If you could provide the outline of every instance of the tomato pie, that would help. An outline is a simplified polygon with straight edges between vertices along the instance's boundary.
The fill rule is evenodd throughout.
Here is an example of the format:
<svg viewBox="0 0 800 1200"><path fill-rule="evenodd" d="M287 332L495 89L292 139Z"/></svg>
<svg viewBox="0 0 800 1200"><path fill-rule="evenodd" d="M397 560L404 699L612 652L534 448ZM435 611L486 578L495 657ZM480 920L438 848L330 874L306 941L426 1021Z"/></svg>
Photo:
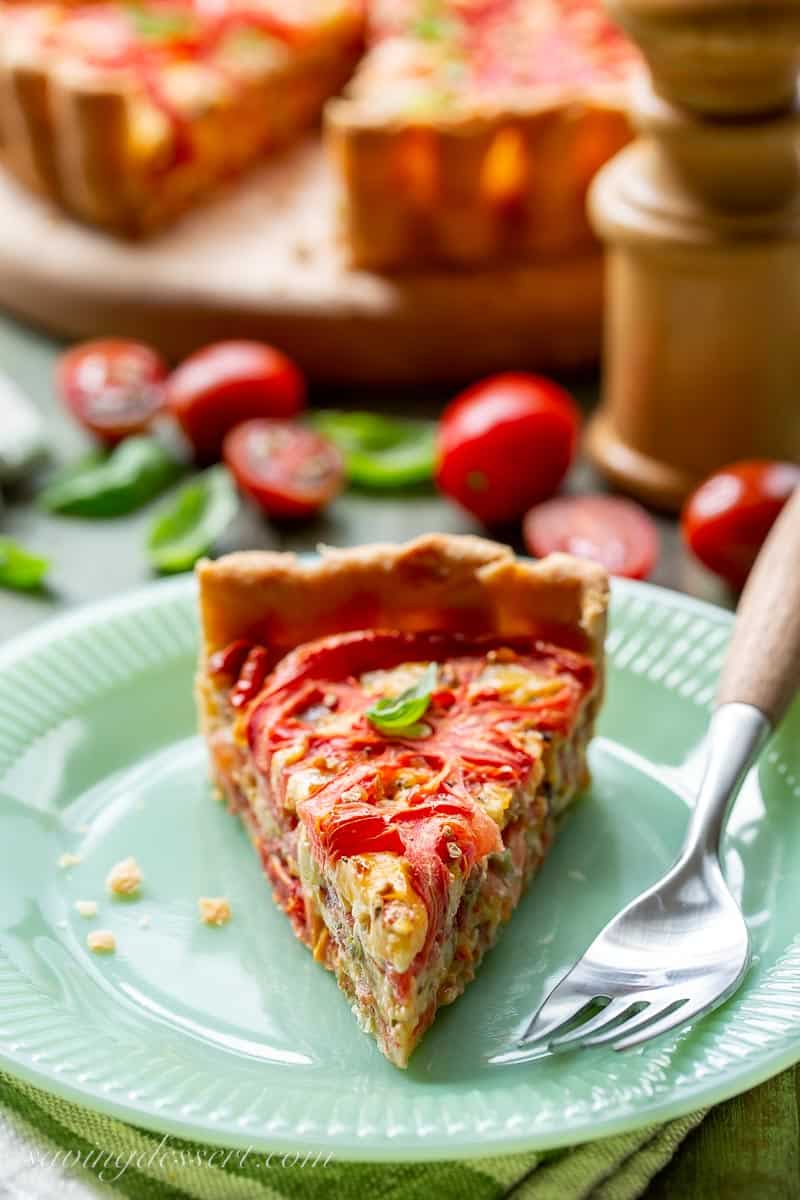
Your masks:
<svg viewBox="0 0 800 1200"><path fill-rule="evenodd" d="M403 1068L439 1008L460 995L549 850L560 817L587 780L586 749L602 697L607 578L600 567L561 554L530 564L497 544L477 538L429 535L402 546L379 545L325 552L313 563L286 554L246 552L198 565L203 647L196 688L214 784L248 829L277 901L316 959L334 972L358 1020L391 1062Z"/></svg>
<svg viewBox="0 0 800 1200"><path fill-rule="evenodd" d="M594 242L585 213L585 194L593 175L631 136L626 102L629 79L640 63L638 52L605 15L599 0L377 0L372 7L371 47L343 98L326 109L329 134L342 178L346 240L355 264L375 268L398 268L434 262L463 266L576 254Z"/></svg>
<svg viewBox="0 0 800 1200"><path fill-rule="evenodd" d="M79 218L120 233L137 235L163 225L222 183L316 122L325 100L343 86L358 57L363 32L360 0L161 0L63 5L50 3L3 4L0 0L0 156L17 176Z"/></svg>
<svg viewBox="0 0 800 1200"><path fill-rule="evenodd" d="M227 0L158 0L4 3L0 0L0 155L15 174L74 215L117 232L136 235L162 226L232 176L310 127L325 106L328 141L340 180L345 250L355 266L392 269L438 263L467 266L580 255L593 240L584 212L585 191L596 170L630 137L625 91L639 54L604 15L600 0ZM344 97L335 98L360 61Z"/></svg>

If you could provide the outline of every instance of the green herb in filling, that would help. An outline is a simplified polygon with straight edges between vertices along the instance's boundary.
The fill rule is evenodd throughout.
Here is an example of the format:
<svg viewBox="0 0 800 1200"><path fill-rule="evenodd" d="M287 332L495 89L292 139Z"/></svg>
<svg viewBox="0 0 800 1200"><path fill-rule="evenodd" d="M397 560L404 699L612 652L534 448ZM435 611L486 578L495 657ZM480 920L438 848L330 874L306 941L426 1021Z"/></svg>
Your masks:
<svg viewBox="0 0 800 1200"><path fill-rule="evenodd" d="M136 5L128 5L128 11L135 31L143 40L157 42L167 42L193 36L197 31L197 24L191 12L175 9L159 9Z"/></svg>

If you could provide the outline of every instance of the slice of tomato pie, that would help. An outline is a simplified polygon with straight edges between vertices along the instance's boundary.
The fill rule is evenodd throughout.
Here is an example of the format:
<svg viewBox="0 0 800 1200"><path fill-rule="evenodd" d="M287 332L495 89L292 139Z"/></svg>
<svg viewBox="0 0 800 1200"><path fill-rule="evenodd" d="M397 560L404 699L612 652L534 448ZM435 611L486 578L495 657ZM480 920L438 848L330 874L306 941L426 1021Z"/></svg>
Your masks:
<svg viewBox="0 0 800 1200"><path fill-rule="evenodd" d="M197 692L214 782L246 825L280 905L315 958L333 970L360 1023L394 1064L403 1067L440 1007L460 995L548 851L560 816L587 779L586 750L602 695L607 580L602 569L561 554L536 563L519 561L506 548L477 538L430 535L405 545L327 551L313 563L274 553L244 552L198 566L203 646Z"/></svg>

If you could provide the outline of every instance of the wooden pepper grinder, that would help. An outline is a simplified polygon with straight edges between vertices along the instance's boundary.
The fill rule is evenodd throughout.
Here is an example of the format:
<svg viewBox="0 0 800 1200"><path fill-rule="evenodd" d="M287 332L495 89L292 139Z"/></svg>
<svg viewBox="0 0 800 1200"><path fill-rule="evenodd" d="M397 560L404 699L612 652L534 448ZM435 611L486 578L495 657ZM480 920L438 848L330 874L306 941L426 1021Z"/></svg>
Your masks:
<svg viewBox="0 0 800 1200"><path fill-rule="evenodd" d="M606 0L611 15L643 49L652 73L636 87L633 115L641 136L600 171L590 192L590 216L607 247L605 364L603 402L588 432L588 453L613 483L661 507L676 508L705 474L738 458L765 457L800 460L800 102L798 98L798 61L800 54L800 0Z"/></svg>

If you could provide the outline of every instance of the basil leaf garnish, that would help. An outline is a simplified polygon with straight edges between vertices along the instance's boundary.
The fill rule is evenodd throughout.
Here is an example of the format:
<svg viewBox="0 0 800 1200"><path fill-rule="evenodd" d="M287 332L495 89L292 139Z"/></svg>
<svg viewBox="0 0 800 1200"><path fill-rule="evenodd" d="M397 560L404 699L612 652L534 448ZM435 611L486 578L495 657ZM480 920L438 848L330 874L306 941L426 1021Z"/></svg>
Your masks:
<svg viewBox="0 0 800 1200"><path fill-rule="evenodd" d="M431 662L414 685L395 697L385 697L375 702L366 712L366 717L379 731L390 734L417 737L426 736L428 727L420 724L420 719L428 709L437 680L437 664Z"/></svg>

